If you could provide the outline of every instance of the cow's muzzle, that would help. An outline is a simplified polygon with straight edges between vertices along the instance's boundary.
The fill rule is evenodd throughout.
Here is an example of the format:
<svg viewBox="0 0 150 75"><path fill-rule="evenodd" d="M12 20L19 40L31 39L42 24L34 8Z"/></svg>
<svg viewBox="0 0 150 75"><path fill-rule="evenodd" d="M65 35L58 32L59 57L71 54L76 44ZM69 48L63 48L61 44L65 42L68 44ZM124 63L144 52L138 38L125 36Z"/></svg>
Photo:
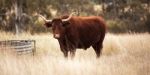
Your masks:
<svg viewBox="0 0 150 75"><path fill-rule="evenodd" d="M57 39L61 38L60 37L60 34L54 34L54 38Z"/></svg>

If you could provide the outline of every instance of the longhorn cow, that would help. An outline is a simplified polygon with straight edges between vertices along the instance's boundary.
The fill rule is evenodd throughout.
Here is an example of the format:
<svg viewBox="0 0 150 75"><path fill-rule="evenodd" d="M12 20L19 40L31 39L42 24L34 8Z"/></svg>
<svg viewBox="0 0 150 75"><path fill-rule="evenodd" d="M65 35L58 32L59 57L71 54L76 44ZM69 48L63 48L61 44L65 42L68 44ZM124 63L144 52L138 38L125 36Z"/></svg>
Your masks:
<svg viewBox="0 0 150 75"><path fill-rule="evenodd" d="M80 17L82 16L73 16L73 12L72 14L60 17L61 18L55 18L51 20L46 19L46 18L41 15L39 15L45 22L45 24L44 24L47 28L52 27L53 34L54 38L58 40L60 47L61 50L66 58L68 57L68 53L70 52L71 57L74 57L75 55L76 49L83 49L85 50L91 46L92 46L95 51L97 57L100 57L102 51L103 45L103 41L105 36L106 30L106 24L102 17L98 16Z"/></svg>

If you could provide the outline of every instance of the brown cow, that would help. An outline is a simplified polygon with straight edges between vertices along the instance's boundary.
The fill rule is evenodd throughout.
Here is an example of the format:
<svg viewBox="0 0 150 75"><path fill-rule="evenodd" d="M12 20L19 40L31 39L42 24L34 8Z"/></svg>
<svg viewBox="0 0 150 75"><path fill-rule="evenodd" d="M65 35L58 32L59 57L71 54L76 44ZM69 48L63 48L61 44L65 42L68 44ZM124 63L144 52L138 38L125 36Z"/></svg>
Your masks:
<svg viewBox="0 0 150 75"><path fill-rule="evenodd" d="M60 18L55 18L52 20L48 20L42 16L40 14L39 16L44 19L46 28L47 27L52 27L53 35L58 41L59 42L61 51L63 52L65 57L68 57L68 53L70 50L70 54L72 58L73 56L74 58L77 47L78 48L83 49L85 49L85 50L91 46L92 46L96 53L97 57L100 57L101 51L103 46L103 42L105 35L106 29L106 25L104 21L101 17L97 16L86 17L72 16L72 14L69 16L63 16Z"/></svg>

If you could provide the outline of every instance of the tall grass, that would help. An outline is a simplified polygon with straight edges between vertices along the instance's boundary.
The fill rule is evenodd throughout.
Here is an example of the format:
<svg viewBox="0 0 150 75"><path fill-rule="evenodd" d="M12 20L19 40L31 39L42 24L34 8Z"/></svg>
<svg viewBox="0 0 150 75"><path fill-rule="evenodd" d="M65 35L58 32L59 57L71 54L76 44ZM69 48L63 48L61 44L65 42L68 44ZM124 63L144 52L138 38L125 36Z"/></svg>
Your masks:
<svg viewBox="0 0 150 75"><path fill-rule="evenodd" d="M97 60L96 57L94 50L90 48L86 50L78 49L75 57L72 61L70 58L67 60L63 58L63 55L59 48L59 44L58 44L57 40L55 40L51 34L36 34L38 35L23 34L16 36L10 33L1 32L0 40L22 39L31 39L36 40L36 45L37 49L36 54L35 56L25 55L23 55L19 56L12 53L8 53L7 51L4 53L0 53L0 75L150 75L150 36L148 33L142 34L121 34L117 35L111 34L108 33L104 41L104 45L101 57Z"/></svg>

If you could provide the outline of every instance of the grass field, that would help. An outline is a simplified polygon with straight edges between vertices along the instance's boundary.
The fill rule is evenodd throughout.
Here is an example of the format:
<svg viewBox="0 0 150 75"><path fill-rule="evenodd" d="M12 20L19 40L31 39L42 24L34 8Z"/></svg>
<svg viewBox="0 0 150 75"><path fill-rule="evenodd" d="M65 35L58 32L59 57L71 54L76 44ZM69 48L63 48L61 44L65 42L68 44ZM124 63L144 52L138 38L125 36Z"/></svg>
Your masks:
<svg viewBox="0 0 150 75"><path fill-rule="evenodd" d="M104 41L104 46L101 57L97 60L96 57L94 50L90 48L86 50L79 49L77 50L75 58L73 60L69 59L67 60L63 58L63 55L59 48L59 44L58 44L57 40L54 39L50 33L48 34L40 34L34 35L24 34L16 36L10 33L1 32L0 35L0 40L21 39L32 39L36 40L36 45L37 49L36 54L35 56L27 55L23 55L19 56L11 53L6 52L4 53L0 53L0 75L150 75L150 36L148 33L140 34L109 34L108 32Z"/></svg>

